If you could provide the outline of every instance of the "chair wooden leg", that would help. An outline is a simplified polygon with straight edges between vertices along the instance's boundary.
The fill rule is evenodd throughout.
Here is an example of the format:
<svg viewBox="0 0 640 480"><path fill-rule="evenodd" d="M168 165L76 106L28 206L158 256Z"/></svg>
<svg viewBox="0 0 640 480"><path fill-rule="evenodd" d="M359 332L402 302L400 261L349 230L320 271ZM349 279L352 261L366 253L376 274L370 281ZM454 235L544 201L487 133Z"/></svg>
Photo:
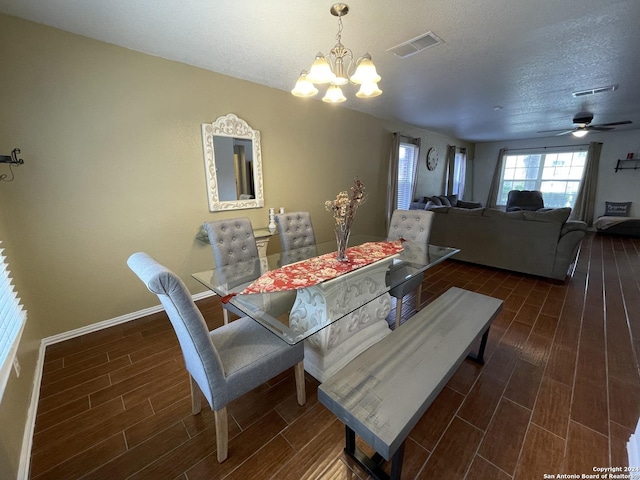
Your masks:
<svg viewBox="0 0 640 480"><path fill-rule="evenodd" d="M298 404L302 406L306 403L306 397L304 371L304 363L305 362L301 361L295 365L295 375L297 398Z"/></svg>
<svg viewBox="0 0 640 480"><path fill-rule="evenodd" d="M395 328L397 328L400 326L402 310L402 298L398 298L396 301L396 309L395 324Z"/></svg>
<svg viewBox="0 0 640 480"><path fill-rule="evenodd" d="M229 321L228 310L224 308L223 309L223 321L225 325L227 325Z"/></svg>
<svg viewBox="0 0 640 480"><path fill-rule="evenodd" d="M216 430L217 458L219 463L225 461L228 455L228 424L227 411L226 406L214 412Z"/></svg>
<svg viewBox="0 0 640 480"><path fill-rule="evenodd" d="M201 409L202 392L196 382L191 375L189 375L190 383L191 394L192 408L192 414L196 415L200 413Z"/></svg>
<svg viewBox="0 0 640 480"><path fill-rule="evenodd" d="M420 311L421 309L421 294L422 288L421 284L416 290L416 295L415 307L416 311Z"/></svg>

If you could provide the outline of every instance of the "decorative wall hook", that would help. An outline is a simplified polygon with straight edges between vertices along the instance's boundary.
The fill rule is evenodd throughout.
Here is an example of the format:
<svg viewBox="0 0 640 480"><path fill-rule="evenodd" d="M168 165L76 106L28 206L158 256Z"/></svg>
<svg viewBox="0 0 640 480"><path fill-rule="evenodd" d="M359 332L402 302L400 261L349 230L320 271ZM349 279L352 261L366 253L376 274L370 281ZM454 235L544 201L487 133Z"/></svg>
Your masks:
<svg viewBox="0 0 640 480"><path fill-rule="evenodd" d="M17 166L24 164L24 160L18 158L18 154L21 152L19 148L14 148L11 153L11 155L0 155L0 163L10 164L9 165L11 173L11 178L7 179L8 175L6 174L0 174L0 181L5 181L9 182L14 179L14 175L12 170L12 166L16 165Z"/></svg>

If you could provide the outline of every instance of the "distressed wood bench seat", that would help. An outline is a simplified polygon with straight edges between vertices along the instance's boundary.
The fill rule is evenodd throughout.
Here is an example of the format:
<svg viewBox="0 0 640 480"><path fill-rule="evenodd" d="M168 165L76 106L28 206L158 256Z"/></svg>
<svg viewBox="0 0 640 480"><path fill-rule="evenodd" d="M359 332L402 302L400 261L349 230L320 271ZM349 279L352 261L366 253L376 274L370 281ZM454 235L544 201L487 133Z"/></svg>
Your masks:
<svg viewBox="0 0 640 480"><path fill-rule="evenodd" d="M400 479L405 439L477 342L482 337L478 354L473 359L481 363L490 325L502 307L502 300L453 287L383 339L366 350L319 386L318 400L338 417L346 426L346 443L345 452L376 479ZM377 452L371 459L355 446L356 433ZM391 460L391 476L382 470L381 465L384 460Z"/></svg>

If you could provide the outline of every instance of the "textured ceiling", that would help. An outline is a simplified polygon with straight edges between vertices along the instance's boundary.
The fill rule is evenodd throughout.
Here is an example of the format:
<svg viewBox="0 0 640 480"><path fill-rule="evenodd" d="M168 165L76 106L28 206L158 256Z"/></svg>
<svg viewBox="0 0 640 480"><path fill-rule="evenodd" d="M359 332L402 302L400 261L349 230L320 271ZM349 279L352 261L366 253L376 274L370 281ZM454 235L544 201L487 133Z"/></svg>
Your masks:
<svg viewBox="0 0 640 480"><path fill-rule="evenodd" d="M584 110L594 113L593 124L630 120L634 123L617 129L640 129L640 0L445 0L392 2L380 0L350 0L350 13L344 19L343 42L357 56L369 51L382 77L380 98L357 100L354 87L346 87L348 100L339 108L350 108L384 118L397 120L470 141L490 141L538 137L538 130L571 128L573 115ZM327 52L335 43L337 19L329 14L332 1L304 0L291 1L273 0L0 0L1 12L139 51L284 90L289 92L301 70L308 69L317 51ZM401 60L386 50L429 31L437 34L445 43ZM573 99L571 91L618 84L618 91ZM301 102L319 100L296 99Z"/></svg>

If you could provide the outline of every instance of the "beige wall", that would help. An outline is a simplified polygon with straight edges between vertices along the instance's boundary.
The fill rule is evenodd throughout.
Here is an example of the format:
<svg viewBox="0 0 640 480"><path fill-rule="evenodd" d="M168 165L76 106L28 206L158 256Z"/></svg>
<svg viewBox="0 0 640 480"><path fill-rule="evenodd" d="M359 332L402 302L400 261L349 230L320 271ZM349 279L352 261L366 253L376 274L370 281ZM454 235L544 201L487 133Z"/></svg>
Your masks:
<svg viewBox="0 0 640 480"><path fill-rule="evenodd" d="M0 184L0 234L13 248L8 252L18 287L30 317L18 355L24 370L19 380L12 376L0 408L1 433L0 478L15 477L40 339L157 305L157 298L147 292L124 263L131 253L143 249L177 272L194 294L203 290L188 274L214 266L209 247L194 239L202 221L246 214L256 227L266 226L268 206L310 211L320 240L331 239L331 217L323 208L324 202L349 185L356 174L365 182L369 199L359 212L353 229L383 234L390 132L397 131L423 137L423 145L428 145L433 134L313 100L298 99L289 94L175 62L168 61L5 16L0 16L0 55L3 71L0 92L0 153L8 154L13 147L21 147L25 164L15 169L15 181ZM199 124L233 112L261 131L266 208L230 213L208 212ZM439 142L456 142L439 135Z"/></svg>

